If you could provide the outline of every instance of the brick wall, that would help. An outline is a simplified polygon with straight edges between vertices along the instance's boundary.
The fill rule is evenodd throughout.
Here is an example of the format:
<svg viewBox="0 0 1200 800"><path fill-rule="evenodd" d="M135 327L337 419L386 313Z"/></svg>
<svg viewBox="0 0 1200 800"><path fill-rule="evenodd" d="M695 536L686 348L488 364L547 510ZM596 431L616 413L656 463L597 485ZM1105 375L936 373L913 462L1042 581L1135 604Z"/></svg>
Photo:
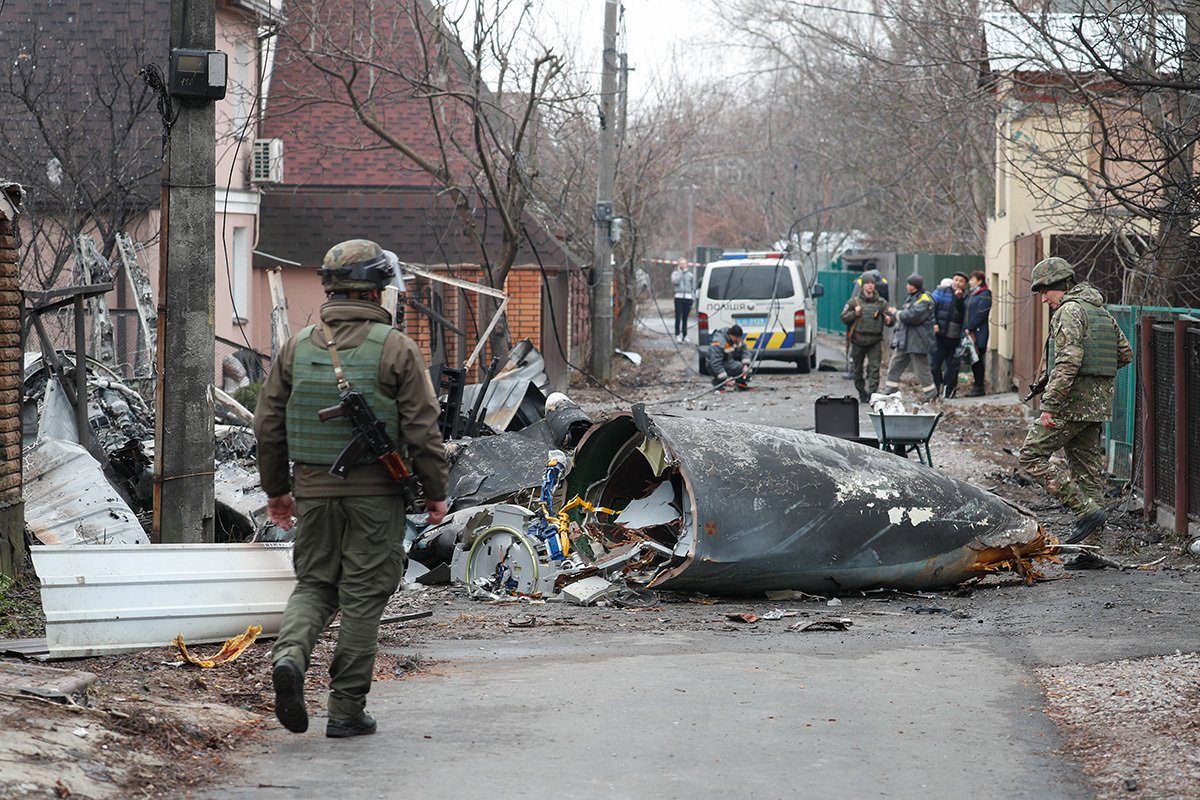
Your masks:
<svg viewBox="0 0 1200 800"><path fill-rule="evenodd" d="M21 500L21 445L20 412L22 358L20 337L21 297L18 285L18 264L13 222L0 215L0 573L14 577L20 574L25 561L23 507Z"/></svg>
<svg viewBox="0 0 1200 800"><path fill-rule="evenodd" d="M436 308L441 315L465 332L465 343L460 345L454 332L443 329L442 344L447 354L447 362L452 365L461 364L468 356L490 319L490 314L480 314L482 295L420 278L408 284L409 295L426 305L430 305L429 287L432 282L441 295L441 306ZM535 267L514 267L510 272L504 288L508 294L507 319L513 343L528 337L540 351L544 351L541 333L542 315L542 272ZM431 324L426 316L408 307L406 311L406 332L420 346L427 361L431 359L432 345ZM481 281L482 273L478 268L457 268L444 272L449 276L477 283ZM479 358L485 367L488 358Z"/></svg>

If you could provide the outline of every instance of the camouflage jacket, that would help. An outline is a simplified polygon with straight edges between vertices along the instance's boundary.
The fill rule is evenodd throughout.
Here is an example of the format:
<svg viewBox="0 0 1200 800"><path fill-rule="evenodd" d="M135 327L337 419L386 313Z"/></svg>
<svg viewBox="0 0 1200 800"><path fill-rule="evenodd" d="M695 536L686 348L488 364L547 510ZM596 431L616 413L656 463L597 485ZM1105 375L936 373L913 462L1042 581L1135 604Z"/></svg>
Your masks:
<svg viewBox="0 0 1200 800"><path fill-rule="evenodd" d="M1083 359L1087 317L1081 302L1103 307L1103 298L1097 289L1086 283L1080 283L1069 290L1063 298L1080 302L1063 302L1051 317L1050 332L1055 352L1055 358L1041 402L1041 410L1068 420L1095 422L1107 421L1111 418L1114 399L1115 377L1077 374ZM1118 369L1132 361L1132 352L1129 342L1117 327Z"/></svg>

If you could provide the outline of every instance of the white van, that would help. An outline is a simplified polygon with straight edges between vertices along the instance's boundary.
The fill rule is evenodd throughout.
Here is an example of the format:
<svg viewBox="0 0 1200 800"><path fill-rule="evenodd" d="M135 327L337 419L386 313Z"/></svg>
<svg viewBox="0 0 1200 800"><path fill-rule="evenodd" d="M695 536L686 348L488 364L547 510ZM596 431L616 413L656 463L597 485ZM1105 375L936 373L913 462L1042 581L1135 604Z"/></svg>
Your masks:
<svg viewBox="0 0 1200 800"><path fill-rule="evenodd" d="M799 264L783 252L724 253L720 260L709 263L705 268L697 303L699 340L699 372L708 375L707 354L712 332L738 324L744 330L746 344L758 359L794 362L799 373L807 373L816 366L817 313L815 299L823 294L823 286L814 283L810 293Z"/></svg>

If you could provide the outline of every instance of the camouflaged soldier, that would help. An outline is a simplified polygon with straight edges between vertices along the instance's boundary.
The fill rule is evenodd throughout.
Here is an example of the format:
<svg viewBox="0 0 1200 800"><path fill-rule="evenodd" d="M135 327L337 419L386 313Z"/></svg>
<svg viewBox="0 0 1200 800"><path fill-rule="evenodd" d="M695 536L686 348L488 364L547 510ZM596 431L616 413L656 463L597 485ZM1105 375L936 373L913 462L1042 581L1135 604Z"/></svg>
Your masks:
<svg viewBox="0 0 1200 800"><path fill-rule="evenodd" d="M336 356L352 389L362 393L398 448L406 444L413 470L422 483L430 523L439 523L446 512L448 468L438 425L439 407L416 344L391 326L389 315L379 304L381 290L395 275L395 257L368 240L350 240L330 248L318 272L329 299L320 309L321 324L306 327L284 344L261 390L254 421L262 489L267 493L270 520L290 530L294 511L299 517L293 556L297 585L289 599L272 653L276 716L289 731L304 732L309 725L303 690L311 652L322 630L340 608L341 623L330 668L327 737L346 737L375 733L377 723L364 707L372 680L380 618L389 598L398 589L404 570L405 500L383 464L368 452L342 479L329 473L331 466L355 434L344 416L322 422L315 412L339 404L339 389L333 368Z"/></svg>
<svg viewBox="0 0 1200 800"><path fill-rule="evenodd" d="M1076 283L1074 269L1062 258L1052 257L1039 262L1032 271L1031 287L1053 311L1043 367L1044 392L1041 402L1041 414L1028 431L1019 460L1021 468L1074 513L1077 521L1066 542L1077 544L1102 527L1108 515L1101 505L1103 464L1102 427L1112 416L1116 371L1132 361L1131 346L1106 308L1100 292L1085 282ZM1051 463L1051 455L1062 449L1069 469L1065 472Z"/></svg>

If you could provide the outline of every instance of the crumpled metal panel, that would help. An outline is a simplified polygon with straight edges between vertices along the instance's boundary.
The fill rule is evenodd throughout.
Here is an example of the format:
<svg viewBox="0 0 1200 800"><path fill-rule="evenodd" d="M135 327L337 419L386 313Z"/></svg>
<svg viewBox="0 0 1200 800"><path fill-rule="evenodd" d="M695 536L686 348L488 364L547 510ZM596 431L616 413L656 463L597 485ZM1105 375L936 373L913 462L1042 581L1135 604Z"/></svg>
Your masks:
<svg viewBox="0 0 1200 800"><path fill-rule="evenodd" d="M45 439L28 448L23 455L23 492L25 503L25 523L36 538L44 544L147 544L149 540L133 511L109 483L96 459L79 444L55 439Z"/></svg>
<svg viewBox="0 0 1200 800"><path fill-rule="evenodd" d="M254 625L262 625L264 637L277 634L285 605L295 584L291 544L158 544L135 546L116 545L109 547L37 546L30 548L35 570L41 582L41 598L46 617L46 636L51 659L100 655L167 646L181 633L189 644L222 642Z"/></svg>
<svg viewBox="0 0 1200 800"><path fill-rule="evenodd" d="M452 507L456 509L479 505L511 496L520 491L540 486L545 472L547 453L555 447L546 421L540 421L515 433L454 441L451 446L454 450L450 472L449 493Z"/></svg>
<svg viewBox="0 0 1200 800"><path fill-rule="evenodd" d="M546 395L529 378L495 379L488 384L484 397L481 413L485 424L495 431L512 431L519 430L543 418L545 414ZM472 384L463 387L462 408L473 409L481 384Z"/></svg>
<svg viewBox="0 0 1200 800"><path fill-rule="evenodd" d="M646 438L659 440L685 487L682 543L690 539L687 554L664 563L649 583L655 587L723 594L745 594L785 588L820 593L883 587L910 590L940 589L986 573L999 562L1042 550L1047 542L1036 520L993 494L909 460L853 442L804 431L694 418L646 415L639 408L592 428L580 443L568 481L568 496L582 494L593 502L620 508L631 499L613 495L628 490L628 480L613 480L620 475L650 475L643 452ZM639 497L648 495L657 485L649 479Z"/></svg>

